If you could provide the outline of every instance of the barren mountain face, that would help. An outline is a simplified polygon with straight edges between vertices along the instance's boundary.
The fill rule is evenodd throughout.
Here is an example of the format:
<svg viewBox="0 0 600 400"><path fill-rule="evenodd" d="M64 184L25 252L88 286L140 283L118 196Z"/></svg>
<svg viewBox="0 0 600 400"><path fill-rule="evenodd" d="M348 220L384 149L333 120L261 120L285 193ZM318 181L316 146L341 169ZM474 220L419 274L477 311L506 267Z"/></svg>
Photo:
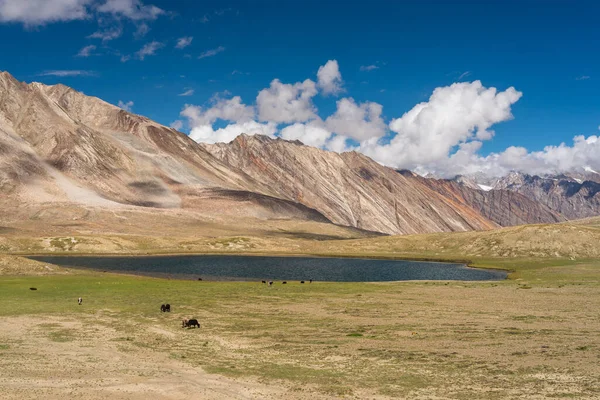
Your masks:
<svg viewBox="0 0 600 400"><path fill-rule="evenodd" d="M8 73L0 73L0 190L4 202L30 204L72 203L103 208L124 207L169 208L198 211L206 215L266 219L291 219L333 223L365 230L393 234L482 230L516 224L563 221L564 215L573 216L571 210L598 196L596 187L584 184L580 189L558 187L544 192L518 189L483 191L474 181L460 183L423 178L409 172L399 172L381 165L358 153L333 153L294 142L260 136L241 135L229 144L200 145L184 134L62 85L48 86L38 83L25 84L16 80ZM563 192L571 194L572 207L560 207Z"/></svg>
<svg viewBox="0 0 600 400"><path fill-rule="evenodd" d="M292 142L260 136L241 135L229 144L204 145L207 150L228 165L243 170L254 178L273 189L278 197L301 203L322 213L333 222L363 229L393 234L491 229L498 226L469 207L455 202L437 193L417 180L409 180L392 169L384 167L367 157L355 152L339 154L305 146L299 142Z"/></svg>
<svg viewBox="0 0 600 400"><path fill-rule="evenodd" d="M167 208L194 208L214 210L224 207L228 213L238 212L245 216L273 218L324 219L322 215L301 205L270 197L270 190L243 173L226 166L185 135L140 116L134 115L94 97L86 96L63 85L48 86L37 83L27 84L19 82L3 71L0 75L0 188L13 199L23 202L72 202L103 207L127 205Z"/></svg>
<svg viewBox="0 0 600 400"><path fill-rule="evenodd" d="M473 208L486 217L501 226L508 226L528 224L549 223L567 221L564 216L545 205L516 192L504 189L484 190L470 179L456 179L450 180L427 178L420 177L409 171L400 171L403 175L420 181L442 195L468 207Z"/></svg>
<svg viewBox="0 0 600 400"><path fill-rule="evenodd" d="M587 173L574 175L574 177L566 175L547 177L532 176L524 174L513 173L506 177L499 180L495 186L518 193L532 200L543 204L570 219L578 219L596 216L600 214L600 175L592 171L587 171Z"/></svg>

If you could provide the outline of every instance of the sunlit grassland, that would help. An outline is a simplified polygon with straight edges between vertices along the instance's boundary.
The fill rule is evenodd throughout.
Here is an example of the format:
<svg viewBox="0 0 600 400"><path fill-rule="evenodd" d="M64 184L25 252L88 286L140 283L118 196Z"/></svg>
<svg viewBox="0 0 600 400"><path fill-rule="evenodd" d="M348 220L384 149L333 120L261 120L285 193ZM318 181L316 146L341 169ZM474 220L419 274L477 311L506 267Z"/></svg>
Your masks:
<svg viewBox="0 0 600 400"><path fill-rule="evenodd" d="M392 396L449 395L455 398L467 398L475 392L486 398L507 398L517 386L522 394L534 394L544 389L546 375L562 375L573 383L562 385L559 393L593 398L599 383L596 365L600 357L600 324L594 311L600 306L599 261L555 262L482 260L479 265L515 269L515 280L500 282L420 282L280 284L269 287L260 283L177 281L76 270L67 275L0 277L0 319L29 315L39 323L56 318L81 321L87 326L101 325L117 331L120 350L130 352L145 349L167 353L170 357L212 372L234 377L254 377L266 383L283 382L295 391L312 390L336 397L366 392ZM83 333L48 323L39 330L51 341L79 344ZM181 329L180 319L199 318L201 330ZM4 343L0 336L0 350L18 356L19 343ZM160 328L176 335L167 341L151 328ZM173 313L160 313L159 306L167 301L172 305ZM82 307L77 305L79 295L84 299Z"/></svg>

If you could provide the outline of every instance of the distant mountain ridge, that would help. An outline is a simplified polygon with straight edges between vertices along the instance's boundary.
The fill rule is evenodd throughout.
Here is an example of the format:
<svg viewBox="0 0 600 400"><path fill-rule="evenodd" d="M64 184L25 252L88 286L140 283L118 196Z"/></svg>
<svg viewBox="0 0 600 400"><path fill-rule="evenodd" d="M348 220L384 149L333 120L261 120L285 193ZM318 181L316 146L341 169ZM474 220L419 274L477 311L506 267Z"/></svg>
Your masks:
<svg viewBox="0 0 600 400"><path fill-rule="evenodd" d="M25 84L5 72L0 72L0 201L16 204L46 204L70 202L104 208L116 207L165 208L200 211L205 215L226 215L245 218L305 220L330 223L389 234L403 234L482 230L517 224L559 222L585 212L587 216L600 214L597 207L598 189L591 181L550 184L543 180L515 176L503 183L494 182L494 189L474 179L439 180L427 179L406 171L399 172L381 165L360 153L352 152L338 154L307 146L299 142L243 134L228 144L198 144L182 133L62 85Z"/></svg>
<svg viewBox="0 0 600 400"><path fill-rule="evenodd" d="M538 202L569 219L580 219L600 215L600 174L590 169L582 169L579 171L554 175L549 174L542 176L530 175L514 171L501 178L483 178L479 176L456 176L452 181L471 188L489 185L490 190L506 190L520 194L533 201Z"/></svg>

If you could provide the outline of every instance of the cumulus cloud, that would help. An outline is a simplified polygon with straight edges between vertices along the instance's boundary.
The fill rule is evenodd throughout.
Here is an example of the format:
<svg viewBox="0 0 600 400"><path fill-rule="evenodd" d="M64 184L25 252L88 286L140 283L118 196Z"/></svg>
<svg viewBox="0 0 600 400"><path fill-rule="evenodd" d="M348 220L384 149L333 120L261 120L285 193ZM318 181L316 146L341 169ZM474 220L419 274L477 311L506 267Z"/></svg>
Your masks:
<svg viewBox="0 0 600 400"><path fill-rule="evenodd" d="M82 48L77 55L79 57L87 57L91 56L94 50L96 50L97 47L94 45L89 45Z"/></svg>
<svg viewBox="0 0 600 400"><path fill-rule="evenodd" d="M183 37L178 39L175 47L178 49L182 49L192 44L193 38L194 37L190 36L188 37Z"/></svg>
<svg viewBox="0 0 600 400"><path fill-rule="evenodd" d="M573 137L573 145L570 146L564 143L557 146L546 146L543 150L530 152L522 147L510 147L503 152L497 154L493 153L486 157L482 157L477 160L481 166L488 165L490 175L501 176L512 170L517 170L533 174L558 173L571 171L587 167L600 172L600 137L593 135L586 137L582 135Z"/></svg>
<svg viewBox="0 0 600 400"><path fill-rule="evenodd" d="M436 163L442 162L450 156L451 150L462 143L474 140L490 140L494 132L489 129L492 125L512 118L511 107L523 94L512 87L500 93L496 88L484 88L480 81L473 82L457 83L450 86L435 89L428 102L420 103L401 117L390 121L389 128L397 134L387 143L371 139L361 144L361 151L382 163L397 168L417 169L426 166L435 167Z"/></svg>
<svg viewBox="0 0 600 400"><path fill-rule="evenodd" d="M503 151L481 156L483 144L494 137L493 125L513 119L512 107L522 97L522 93L512 87L502 91L492 87L484 87L480 81L455 83L449 86L436 88L427 101L416 105L402 116L385 123L382 105L368 101L360 103L351 98L338 99L335 112L323 121L319 116L313 100L324 80L321 72L321 85L309 79L292 84L286 84L276 79L258 94L255 107L243 104L240 97L225 99L218 95L205 107L187 105L180 114L188 120L193 140L205 142L229 142L241 133L276 136L289 140L299 140L308 145L339 152L356 150L389 167L410 169L422 174L431 173L444 177L482 172L490 176L501 176L513 170L534 174L566 172L576 168L589 168L600 171L600 136L576 136L570 145L564 143L546 147L538 151L530 151L522 147L512 146ZM218 120L231 123L216 130L214 126ZM174 126L182 128L182 121L176 121Z"/></svg>
<svg viewBox="0 0 600 400"><path fill-rule="evenodd" d="M337 109L335 113L326 119L326 125L329 129L337 134L343 135L360 141L372 138L378 138L385 135L386 131L386 125L381 116L383 108L380 104L372 102L366 102L358 105L352 98L345 98L337 101Z"/></svg>
<svg viewBox="0 0 600 400"><path fill-rule="evenodd" d="M322 91L324 95L337 95L343 91L343 82L339 68L337 60L329 60L326 64L320 67L317 73L318 83L317 81L318 86Z"/></svg>
<svg viewBox="0 0 600 400"><path fill-rule="evenodd" d="M281 130L280 135L283 139L290 140L299 140L307 145L315 147L324 147L330 139L333 133L326 129L323 125L316 121L307 124L297 123L288 126Z"/></svg>
<svg viewBox="0 0 600 400"><path fill-rule="evenodd" d="M145 45L138 51L135 54L136 57L141 60L144 60L146 56L156 55L157 50L165 46L163 45L165 44L155 41L152 42L148 43Z"/></svg>
<svg viewBox="0 0 600 400"><path fill-rule="evenodd" d="M203 125L192 128L190 133L190 137L197 142L212 143L222 142L227 143L231 141L241 134L254 135L258 134L273 137L277 130L277 125L271 122L265 123L259 123L255 121L247 121L245 122L232 124L228 125L224 128L214 130L211 125Z"/></svg>
<svg viewBox="0 0 600 400"><path fill-rule="evenodd" d="M256 101L260 121L271 121L279 123L287 123L302 122L316 118L316 109L311 99L317 94L316 84L309 79L293 84L285 84L276 79L271 82L269 88L261 90L258 95Z"/></svg>
<svg viewBox="0 0 600 400"><path fill-rule="evenodd" d="M226 48L222 46L219 46L219 47L202 52L198 58L199 59L207 58L208 57L212 57L226 50Z"/></svg>
<svg viewBox="0 0 600 400"><path fill-rule="evenodd" d="M243 104L241 97L237 96L230 99L225 99L215 95L211 101L211 107L203 107L191 105L186 105L180 114L188 119L189 123L192 128L204 126L212 126L217 120L221 120L231 122L247 122L253 119L255 114L254 108Z"/></svg>
<svg viewBox="0 0 600 400"><path fill-rule="evenodd" d="M0 0L0 22L9 22L22 23L27 26L37 26L55 22L78 20L84 19L89 17L88 6L93 0Z"/></svg>
<svg viewBox="0 0 600 400"><path fill-rule="evenodd" d="M134 103L133 101L124 102L120 100L118 102L118 107L128 112L131 112L133 107Z"/></svg>

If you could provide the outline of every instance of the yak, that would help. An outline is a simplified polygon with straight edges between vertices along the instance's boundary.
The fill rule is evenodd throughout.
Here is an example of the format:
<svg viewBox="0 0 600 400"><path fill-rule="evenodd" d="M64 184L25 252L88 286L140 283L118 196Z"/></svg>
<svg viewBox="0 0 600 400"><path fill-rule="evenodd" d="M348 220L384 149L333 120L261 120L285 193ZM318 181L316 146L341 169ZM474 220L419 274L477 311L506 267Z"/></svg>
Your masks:
<svg viewBox="0 0 600 400"><path fill-rule="evenodd" d="M182 321L182 326L183 328L190 327L195 327L200 328L200 325L197 319L188 319L190 320L185 319L183 320Z"/></svg>

